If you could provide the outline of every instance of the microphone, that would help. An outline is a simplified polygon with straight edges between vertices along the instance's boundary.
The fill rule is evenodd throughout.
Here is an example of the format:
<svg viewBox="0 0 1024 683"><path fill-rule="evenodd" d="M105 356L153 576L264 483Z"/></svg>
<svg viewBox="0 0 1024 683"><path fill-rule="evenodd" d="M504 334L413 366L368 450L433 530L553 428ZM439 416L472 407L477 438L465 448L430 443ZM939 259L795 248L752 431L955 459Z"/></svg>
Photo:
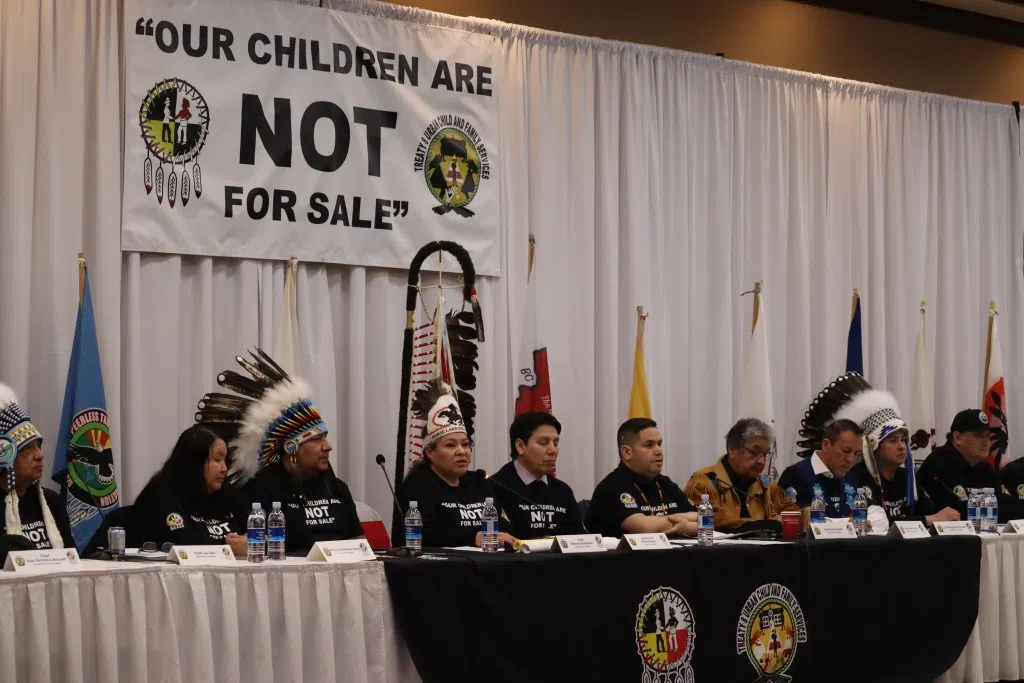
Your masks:
<svg viewBox="0 0 1024 683"><path fill-rule="evenodd" d="M405 514L400 505L389 476L384 466L386 459L383 454L378 453L375 457L375 461L382 471L387 483L392 496L394 505L399 514L399 518L404 520Z"/></svg>
<svg viewBox="0 0 1024 683"><path fill-rule="evenodd" d="M475 472L487 481L510 493L525 502L531 505L538 505L536 503L517 491L511 488L499 481L492 478L488 477L484 469L479 469Z"/></svg>
<svg viewBox="0 0 1024 683"><path fill-rule="evenodd" d="M940 479L938 475L934 475L930 480L937 484L943 489L955 500L957 505L964 505L960 497L949 487Z"/></svg>
<svg viewBox="0 0 1024 683"><path fill-rule="evenodd" d="M751 496L746 492L740 489L727 482L720 480L715 472L710 472L705 475L720 492L722 485L741 495L749 501ZM761 506L767 522L768 508L766 497L767 490L763 487L762 496L753 500L760 500Z"/></svg>

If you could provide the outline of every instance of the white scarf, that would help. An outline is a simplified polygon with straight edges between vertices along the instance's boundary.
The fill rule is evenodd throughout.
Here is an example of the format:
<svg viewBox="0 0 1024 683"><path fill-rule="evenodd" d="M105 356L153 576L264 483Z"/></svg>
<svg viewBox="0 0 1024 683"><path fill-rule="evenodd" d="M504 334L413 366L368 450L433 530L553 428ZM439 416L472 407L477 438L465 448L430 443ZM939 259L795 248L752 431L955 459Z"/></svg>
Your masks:
<svg viewBox="0 0 1024 683"><path fill-rule="evenodd" d="M6 533L12 535L22 535L22 529L19 511L19 497L16 490L12 489L5 498L5 511ZM54 519L46 501L42 486L35 484L38 490L39 499L47 535L53 549L63 549L64 545L62 537L57 527Z"/></svg>

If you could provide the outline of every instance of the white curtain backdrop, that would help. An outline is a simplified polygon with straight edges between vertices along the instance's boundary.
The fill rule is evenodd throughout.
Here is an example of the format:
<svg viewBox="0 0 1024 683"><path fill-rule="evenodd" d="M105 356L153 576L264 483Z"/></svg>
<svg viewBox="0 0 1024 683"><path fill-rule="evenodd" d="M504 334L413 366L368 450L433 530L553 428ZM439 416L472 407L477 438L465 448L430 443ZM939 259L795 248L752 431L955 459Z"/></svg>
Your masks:
<svg viewBox="0 0 1024 683"><path fill-rule="evenodd" d="M769 343L782 464L790 461L800 417L809 399L830 377L843 372L851 290L858 286L863 296L866 375L877 386L891 389L909 411L918 301L927 298L939 434L959 408L979 405L987 301L998 300L1007 369L1012 451L1020 432L1013 415L1024 415L1024 296L1022 272L1024 208L1018 124L1010 107L894 90L649 47L570 37L508 25L352 0L327 0L324 5L502 36L505 49L505 87L501 97L502 276L479 283L488 335L480 360L476 465L493 472L507 457L507 425L511 412L510 366L526 282L527 235L538 237L539 318L548 346L555 413L564 425L559 471L582 499L615 463L614 430L626 415L636 304L649 310L646 353L653 408L667 440L666 472L680 482L724 452L724 434L733 421L750 321L750 299L740 295L760 279L770 314ZM57 0L4 1L0 46L0 221L3 227L0 376L16 386L48 436L56 429L74 323L74 254L83 244L91 258L100 337L123 492L131 501L192 419L197 400L243 348L272 344L286 265L282 263L125 253L117 263L120 169L117 22L114 0L95 0L76 17L56 16ZM406 272L302 263L298 271L299 325L317 401L333 430L337 471L359 497L387 516L391 499L371 457L380 451L394 462Z"/></svg>

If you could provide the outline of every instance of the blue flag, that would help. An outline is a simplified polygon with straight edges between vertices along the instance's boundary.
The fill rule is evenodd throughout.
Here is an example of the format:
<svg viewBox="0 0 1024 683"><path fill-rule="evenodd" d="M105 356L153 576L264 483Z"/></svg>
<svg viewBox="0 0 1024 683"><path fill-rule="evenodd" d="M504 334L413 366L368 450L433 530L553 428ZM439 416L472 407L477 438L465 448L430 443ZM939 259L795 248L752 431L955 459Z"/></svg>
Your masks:
<svg viewBox="0 0 1024 683"><path fill-rule="evenodd" d="M864 377L864 370L861 331L861 312L860 297L857 296L854 311L851 321L848 336L848 342L846 366L846 372L856 372Z"/></svg>
<svg viewBox="0 0 1024 683"><path fill-rule="evenodd" d="M103 516L120 505L113 467L113 456L89 281L86 273L83 295L78 313L59 430L56 442L52 479L60 484L77 549L83 551L103 521Z"/></svg>

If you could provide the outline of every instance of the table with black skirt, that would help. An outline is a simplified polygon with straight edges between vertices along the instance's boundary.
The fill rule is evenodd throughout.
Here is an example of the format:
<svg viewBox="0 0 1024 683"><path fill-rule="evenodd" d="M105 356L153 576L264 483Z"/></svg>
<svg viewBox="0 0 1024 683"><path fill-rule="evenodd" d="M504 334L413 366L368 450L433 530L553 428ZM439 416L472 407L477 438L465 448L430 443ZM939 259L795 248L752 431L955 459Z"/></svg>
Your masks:
<svg viewBox="0 0 1024 683"><path fill-rule="evenodd" d="M917 540L873 538L831 542L693 545L668 550L574 554L493 554L448 552L435 559L394 559L384 562L395 618L423 681L469 681L635 681L642 683L813 681L869 683L932 681L952 666L967 643L978 615L981 542L977 537L946 537Z"/></svg>

